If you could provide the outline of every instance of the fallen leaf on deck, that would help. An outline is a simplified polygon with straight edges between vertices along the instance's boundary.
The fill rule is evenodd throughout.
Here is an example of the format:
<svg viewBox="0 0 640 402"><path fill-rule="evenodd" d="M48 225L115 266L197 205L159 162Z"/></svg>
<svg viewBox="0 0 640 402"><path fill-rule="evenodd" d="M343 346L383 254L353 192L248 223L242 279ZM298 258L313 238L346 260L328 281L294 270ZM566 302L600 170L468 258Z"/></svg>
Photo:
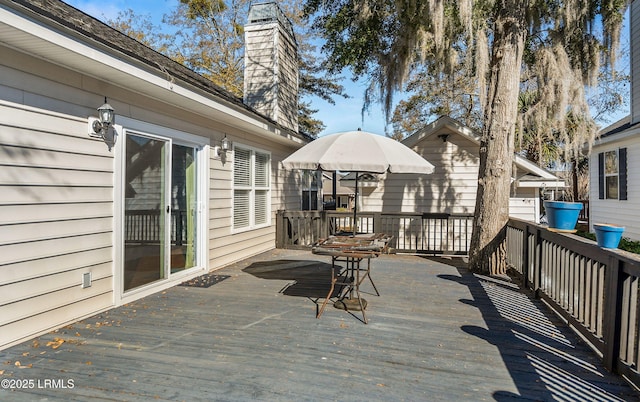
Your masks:
<svg viewBox="0 0 640 402"><path fill-rule="evenodd" d="M53 341L49 341L46 345L52 347L52 349L56 349L60 347L65 341L64 339L55 337Z"/></svg>

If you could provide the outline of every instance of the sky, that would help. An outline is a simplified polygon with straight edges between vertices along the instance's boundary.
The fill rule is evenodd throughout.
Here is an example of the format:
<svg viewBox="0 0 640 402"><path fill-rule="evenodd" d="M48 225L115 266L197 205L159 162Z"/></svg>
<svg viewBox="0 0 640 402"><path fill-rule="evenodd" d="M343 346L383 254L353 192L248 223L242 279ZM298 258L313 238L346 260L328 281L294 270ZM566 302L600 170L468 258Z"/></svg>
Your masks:
<svg viewBox="0 0 640 402"><path fill-rule="evenodd" d="M341 82L350 98L335 97L335 106L319 98L310 98L311 108L319 111L313 116L322 121L326 127L320 134L320 136L338 132L360 129L374 133L384 135L385 125L381 105L371 105L369 113L365 113L364 120L362 114L363 96L365 88L363 83L353 82L350 78L346 78ZM164 14L168 14L180 2L176 0L114 0L106 2L95 0L63 0L68 4L102 21L114 20L120 11L131 9L138 15L150 15L155 25L159 25Z"/></svg>
<svg viewBox="0 0 640 402"><path fill-rule="evenodd" d="M384 135L385 131L385 122L381 105L375 104L370 106L370 110L362 115L363 97L366 86L361 82L352 82L347 71L341 75L345 77L341 82L350 98L335 97L335 106L317 97L309 98L312 109L319 109L314 117L322 121L326 126L319 136L339 132L360 129L374 133ZM119 12L130 8L138 15L150 15L155 25L160 25L163 16L175 8L180 0L113 0L106 2L98 0L64 0L65 2L98 19L104 21L116 18ZM606 126L629 114L628 106L609 118ZM629 47L626 17L621 40L623 46ZM628 59L619 61L618 68L625 68L621 64L628 64ZM395 99L399 99L403 96L399 94ZM628 65L625 70L628 72Z"/></svg>

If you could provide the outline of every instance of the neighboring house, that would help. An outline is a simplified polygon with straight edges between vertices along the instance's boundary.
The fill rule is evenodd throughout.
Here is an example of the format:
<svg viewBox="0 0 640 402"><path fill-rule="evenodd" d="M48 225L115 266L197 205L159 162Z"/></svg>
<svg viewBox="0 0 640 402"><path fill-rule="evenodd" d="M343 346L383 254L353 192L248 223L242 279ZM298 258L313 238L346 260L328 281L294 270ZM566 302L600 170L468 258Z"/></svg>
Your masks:
<svg viewBox="0 0 640 402"><path fill-rule="evenodd" d="M435 166L435 171L431 175L387 174L378 175L378 181L368 180L362 188L358 202L358 210L365 212L396 212L429 213L474 214L479 164L479 140L472 130L449 117L440 118L403 140L404 144L411 148ZM554 189L566 187L564 181L522 157L515 155L514 164L514 176L511 189L510 204L510 216L539 223L541 209L540 202L540 191L546 189ZM354 182L346 182L343 177L342 185L352 186Z"/></svg>
<svg viewBox="0 0 640 402"><path fill-rule="evenodd" d="M348 184L348 181L343 182L344 179L349 179L350 174L344 174L337 172L336 175L337 181L336 179L335 199L336 197L335 208L338 211L352 211L355 192L353 187L349 187L344 183ZM323 172L323 199L325 203L331 202L333 199L333 172Z"/></svg>
<svg viewBox="0 0 640 402"><path fill-rule="evenodd" d="M246 96L249 106L197 74L72 7L57 0L0 0L0 267L0 349L61 326L142 297L275 246L275 210L300 208L296 174L280 169L280 161L312 139L297 132L297 66L294 33L275 3L253 5L246 31ZM105 97L116 113L115 124L106 130L106 136L117 139L111 151L95 134L93 124Z"/></svg>
<svg viewBox="0 0 640 402"><path fill-rule="evenodd" d="M631 114L601 131L591 150L589 161L589 211L590 229L593 233L593 223L607 223L625 226L623 236L640 242L640 181L637 176L640 171L640 3L634 0L630 6L631 78Z"/></svg>
<svg viewBox="0 0 640 402"><path fill-rule="evenodd" d="M593 231L593 223L605 223L618 225L626 227L623 236L635 240L640 240L640 217L637 213L640 209L640 183L636 176L640 169L640 120L632 124L631 116L626 118L602 130L592 149L589 160L589 200L590 230Z"/></svg>

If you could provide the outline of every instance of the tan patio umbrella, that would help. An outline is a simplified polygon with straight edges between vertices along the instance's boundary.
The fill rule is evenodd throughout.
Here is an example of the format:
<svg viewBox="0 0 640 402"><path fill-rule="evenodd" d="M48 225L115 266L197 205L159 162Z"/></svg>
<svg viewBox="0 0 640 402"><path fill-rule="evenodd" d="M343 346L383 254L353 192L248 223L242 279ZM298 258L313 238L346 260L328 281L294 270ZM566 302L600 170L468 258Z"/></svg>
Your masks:
<svg viewBox="0 0 640 402"><path fill-rule="evenodd" d="M292 154L282 162L285 169L298 169L332 171L356 172L356 179L354 216L354 237L356 233L357 204L358 190L358 174L363 172L372 173L405 173L428 174L433 172L434 166L404 144L384 136L358 130L333 134L319 138L309 143Z"/></svg>

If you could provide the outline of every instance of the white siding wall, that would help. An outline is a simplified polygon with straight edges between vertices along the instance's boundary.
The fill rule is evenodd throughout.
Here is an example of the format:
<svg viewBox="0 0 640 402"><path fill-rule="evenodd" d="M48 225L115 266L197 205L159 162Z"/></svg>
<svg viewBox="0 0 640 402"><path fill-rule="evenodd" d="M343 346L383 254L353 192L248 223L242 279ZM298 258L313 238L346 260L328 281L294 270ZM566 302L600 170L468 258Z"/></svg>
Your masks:
<svg viewBox="0 0 640 402"><path fill-rule="evenodd" d="M434 172L429 175L397 174L388 174L381 179L377 188L369 195L366 188L359 204L362 211L438 213L462 213L473 214L477 189L478 159L476 145L460 136L456 136L455 140L444 142L434 134L421 141L414 149L418 153L435 166Z"/></svg>
<svg viewBox="0 0 640 402"><path fill-rule="evenodd" d="M640 135L620 141L594 147L589 160L590 182L590 224L597 223L609 223L624 226L625 230L622 236L640 241L640 197L640 181L638 175L640 171ZM599 199L598 188L598 153L627 147L627 200Z"/></svg>
<svg viewBox="0 0 640 402"><path fill-rule="evenodd" d="M509 203L509 211L511 217L521 219L538 223L539 221L539 212L538 208L536 208L536 203L538 202L536 198L510 198Z"/></svg>
<svg viewBox="0 0 640 402"><path fill-rule="evenodd" d="M431 175L390 174L382 175L377 187L360 189L359 202L359 210L366 212L392 212L474 214L479 164L478 145L462 136L458 135L447 130L443 130L430 135L415 145L413 149L436 167ZM521 188L516 196L510 199L510 216L535 222L539 222L539 211L536 195L537 189ZM446 143L437 135L442 133L450 135Z"/></svg>
<svg viewBox="0 0 640 402"><path fill-rule="evenodd" d="M17 340L108 308L113 305L113 160L107 149L86 136L86 120L0 101L0 262L0 349ZM85 289L81 287L83 273L91 272L93 282L91 287ZM0 85L0 91L5 91L7 87Z"/></svg>

